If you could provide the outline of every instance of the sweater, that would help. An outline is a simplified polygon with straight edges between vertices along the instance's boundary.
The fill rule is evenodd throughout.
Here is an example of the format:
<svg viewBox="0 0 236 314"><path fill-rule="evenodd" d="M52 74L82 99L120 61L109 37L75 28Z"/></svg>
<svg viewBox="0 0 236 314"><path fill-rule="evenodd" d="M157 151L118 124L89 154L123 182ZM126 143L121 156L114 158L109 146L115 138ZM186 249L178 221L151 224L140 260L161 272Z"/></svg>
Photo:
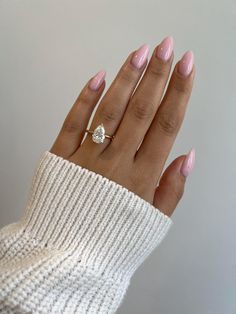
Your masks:
<svg viewBox="0 0 236 314"><path fill-rule="evenodd" d="M42 154L34 171L26 206L19 221L15 222L3 227L0 231L0 313L38 313L88 313L115 313L122 302L128 288L132 276L137 269L164 238L173 222L169 217L134 193L115 182L52 153L46 150Z"/></svg>

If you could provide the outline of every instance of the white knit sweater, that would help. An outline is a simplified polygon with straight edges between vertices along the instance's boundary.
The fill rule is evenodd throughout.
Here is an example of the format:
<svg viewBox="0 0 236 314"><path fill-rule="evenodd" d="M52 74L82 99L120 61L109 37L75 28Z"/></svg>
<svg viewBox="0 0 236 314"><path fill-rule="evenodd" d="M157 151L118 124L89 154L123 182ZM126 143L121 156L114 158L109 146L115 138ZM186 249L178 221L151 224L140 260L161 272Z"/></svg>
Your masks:
<svg viewBox="0 0 236 314"><path fill-rule="evenodd" d="M56 155L46 150L42 155L35 170L28 199L27 207L20 221L6 226L0 230L0 313L111 313L115 313L121 303L129 285L131 277L140 265L164 238L172 224L172 220L150 204L120 185L98 174L83 168Z"/></svg>

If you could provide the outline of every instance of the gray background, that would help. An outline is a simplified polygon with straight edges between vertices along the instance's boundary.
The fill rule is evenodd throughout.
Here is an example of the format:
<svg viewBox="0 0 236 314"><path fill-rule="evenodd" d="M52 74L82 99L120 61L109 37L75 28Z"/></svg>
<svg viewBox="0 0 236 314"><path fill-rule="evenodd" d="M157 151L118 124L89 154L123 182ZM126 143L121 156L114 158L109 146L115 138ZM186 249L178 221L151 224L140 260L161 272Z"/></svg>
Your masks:
<svg viewBox="0 0 236 314"><path fill-rule="evenodd" d="M236 113L235 75L236 65L236 46L235 41L236 19L236 0L215 1L191 0L169 1L127 1L18 0L0 0L0 90L1 94L0 119L0 189L1 209L0 222L1 226L17 220L20 216L24 207L34 167L41 153L50 148L69 109L84 84L93 74L104 67L107 71L107 87L122 63L129 53L144 43L149 43L152 49L165 36L171 34L175 40L175 61L179 59L184 51L190 49L194 51L197 74L193 93L184 124L169 158L168 163L177 156L188 151L193 145L196 149L196 166L193 174L189 177L184 198L173 216L174 225L164 242L146 261L135 274L119 313L148 314L156 313L167 314L236 314L236 251L235 247L236 227L235 163L236 147L235 143L236 129L235 117Z"/></svg>

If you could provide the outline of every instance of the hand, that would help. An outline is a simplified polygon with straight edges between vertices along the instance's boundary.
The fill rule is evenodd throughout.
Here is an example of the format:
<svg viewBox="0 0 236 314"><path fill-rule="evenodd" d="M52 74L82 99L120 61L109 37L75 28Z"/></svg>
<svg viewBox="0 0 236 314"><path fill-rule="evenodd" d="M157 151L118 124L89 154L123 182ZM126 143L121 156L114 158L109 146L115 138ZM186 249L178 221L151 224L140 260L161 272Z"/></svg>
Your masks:
<svg viewBox="0 0 236 314"><path fill-rule="evenodd" d="M94 130L99 125L103 123L107 135L115 135L113 140L106 138L103 143L98 144L93 142L91 134L87 134L83 142L84 135L92 113L101 96L105 86L105 71L101 71L87 82L70 110L56 139L50 151L55 154L112 180L138 195L169 216L172 214L183 194L186 177L192 169L194 164L194 149L187 156L183 155L174 160L162 175L162 171L166 161L182 123L192 88L195 71L192 51L185 53L182 58L175 66L165 93L164 92L171 70L173 59L173 41L172 37L167 37L154 50L151 58L148 63L148 55L149 49L148 45L144 45L130 54L102 99L93 118L90 130Z"/></svg>

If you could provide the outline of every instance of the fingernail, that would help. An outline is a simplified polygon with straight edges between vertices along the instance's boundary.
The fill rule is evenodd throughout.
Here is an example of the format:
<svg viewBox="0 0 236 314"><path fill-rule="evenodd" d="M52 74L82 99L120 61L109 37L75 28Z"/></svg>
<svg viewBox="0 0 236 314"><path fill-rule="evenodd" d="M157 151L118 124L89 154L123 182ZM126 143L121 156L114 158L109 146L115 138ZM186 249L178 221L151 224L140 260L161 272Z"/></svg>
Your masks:
<svg viewBox="0 0 236 314"><path fill-rule="evenodd" d="M191 149L187 156L185 158L181 167L181 174L185 176L186 177L190 174L194 167L195 161L195 149Z"/></svg>
<svg viewBox="0 0 236 314"><path fill-rule="evenodd" d="M131 62L135 67L139 69L140 68L143 66L147 59L149 51L149 45L145 44L144 44L135 52L133 57L131 61Z"/></svg>
<svg viewBox="0 0 236 314"><path fill-rule="evenodd" d="M164 61L168 61L171 56L173 51L173 37L169 36L165 38L164 38L162 42L159 45L156 51L156 53L157 57Z"/></svg>
<svg viewBox="0 0 236 314"><path fill-rule="evenodd" d="M188 76L191 72L193 67L194 59L194 55L192 51L187 51L183 56L179 62L178 66L178 70L180 74L184 76Z"/></svg>
<svg viewBox="0 0 236 314"><path fill-rule="evenodd" d="M89 85L90 88L95 91L99 89L99 88L103 82L106 74L106 71L102 70L100 71L94 76L93 77L90 82Z"/></svg>

